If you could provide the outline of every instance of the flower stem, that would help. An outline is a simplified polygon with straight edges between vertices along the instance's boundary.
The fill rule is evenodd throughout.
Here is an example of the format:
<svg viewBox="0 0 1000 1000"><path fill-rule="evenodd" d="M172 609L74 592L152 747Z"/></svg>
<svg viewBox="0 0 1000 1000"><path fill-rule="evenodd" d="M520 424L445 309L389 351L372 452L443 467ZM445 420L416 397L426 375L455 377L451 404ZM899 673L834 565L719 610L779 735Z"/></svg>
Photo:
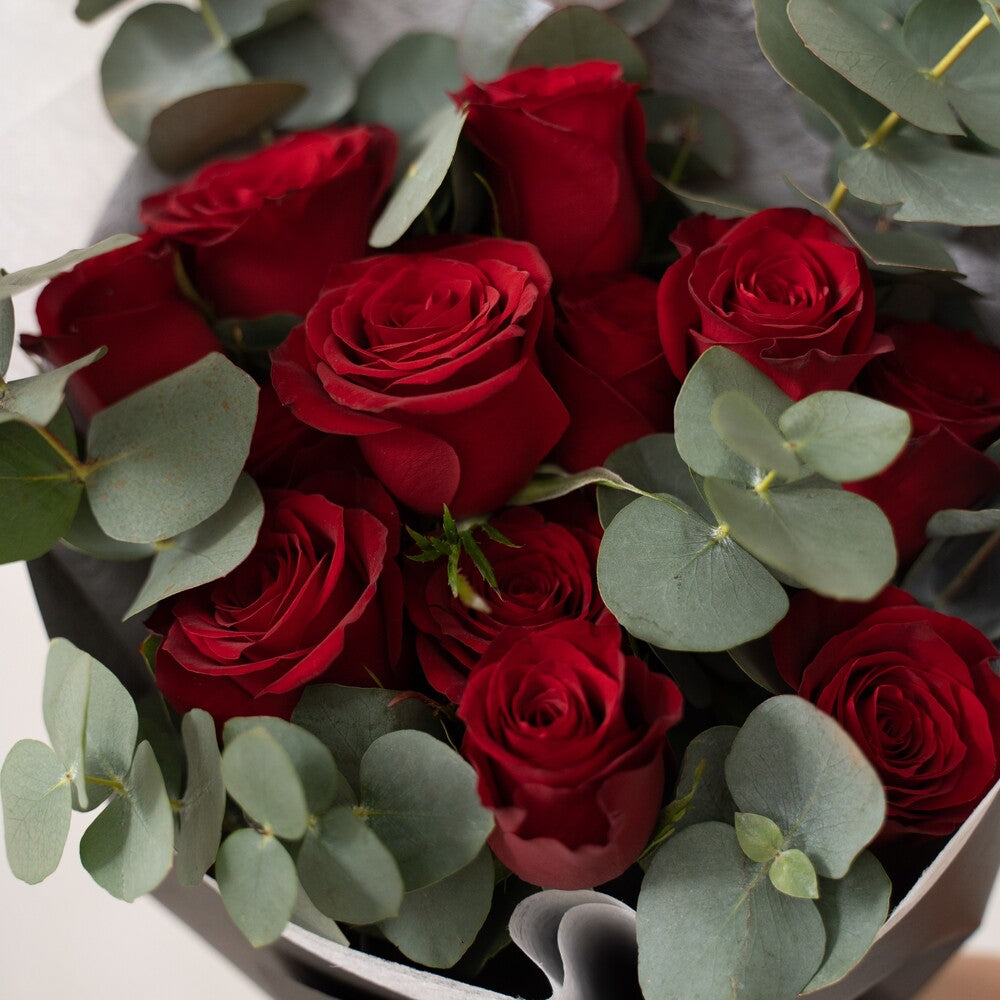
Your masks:
<svg viewBox="0 0 1000 1000"><path fill-rule="evenodd" d="M991 26L991 19L986 13L980 18L927 74L932 79L938 79L945 74L976 38ZM871 149L880 146L901 120L900 115L891 111L861 147L861 149ZM848 191L847 186L839 180L825 206L832 214L837 214Z"/></svg>

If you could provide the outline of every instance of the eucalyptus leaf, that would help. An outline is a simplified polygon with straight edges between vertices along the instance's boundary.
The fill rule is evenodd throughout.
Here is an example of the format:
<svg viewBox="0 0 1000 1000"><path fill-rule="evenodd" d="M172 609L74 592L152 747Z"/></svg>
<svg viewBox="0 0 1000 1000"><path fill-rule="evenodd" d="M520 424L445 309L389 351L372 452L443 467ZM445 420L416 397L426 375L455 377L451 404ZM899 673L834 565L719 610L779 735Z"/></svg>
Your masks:
<svg viewBox="0 0 1000 1000"><path fill-rule="evenodd" d="M933 515L927 525L927 534L931 537L950 537L980 534L1000 530L1000 509L992 508L979 510L968 510L948 509L939 511Z"/></svg>
<svg viewBox="0 0 1000 1000"><path fill-rule="evenodd" d="M786 614L788 605L784 589L756 559L685 504L670 504L642 497L622 510L609 525L601 543L597 566L598 583L603 599L620 623L635 637L667 649L722 650L766 633Z"/></svg>
<svg viewBox="0 0 1000 1000"><path fill-rule="evenodd" d="M834 391L822 391L813 394L792 405L779 419L779 426L794 452L819 474L836 482L860 480L875 475L891 463L904 447L911 431L911 421L906 411L858 394Z"/></svg>
<svg viewBox="0 0 1000 1000"><path fill-rule="evenodd" d="M360 762L366 751L380 736L400 730L419 730L430 734L441 733L441 726L428 704L420 699L382 688L359 688L328 684L315 684L305 687L292 716L292 722L317 736L330 750L339 769L356 792L360 786Z"/></svg>
<svg viewBox="0 0 1000 1000"><path fill-rule="evenodd" d="M175 864L177 878L181 885L196 886L215 861L220 845L222 824L227 803L214 720L202 709L194 709L183 716L181 730L187 767L187 782L180 809Z"/></svg>
<svg viewBox="0 0 1000 1000"><path fill-rule="evenodd" d="M95 881L115 897L130 902L157 887L169 871L173 860L174 824L172 812L159 767L149 744L144 741L138 746L122 791L114 795L111 801L86 830L80 842L80 859Z"/></svg>
<svg viewBox="0 0 1000 1000"><path fill-rule="evenodd" d="M127 562L151 558L158 552L156 546L151 543L139 543L127 542L115 539L106 534L97 522L91 509L86 493L84 492L77 507L72 523L62 539L65 544L89 556L103 560Z"/></svg>
<svg viewBox="0 0 1000 1000"><path fill-rule="evenodd" d="M335 921L323 914L312 902L302 887L299 880L297 894L291 917L292 922L309 931L345 947L351 946L349 940Z"/></svg>
<svg viewBox="0 0 1000 1000"><path fill-rule="evenodd" d="M468 111L457 109L449 103L434 114L420 130L421 152L411 163L372 230L369 239L370 246L379 249L389 247L402 237L428 204L448 174Z"/></svg>
<svg viewBox="0 0 1000 1000"><path fill-rule="evenodd" d="M88 459L93 463L85 483L95 519L107 534L125 541L152 542L179 535L218 511L228 501L247 457L256 415L257 386L252 379L219 354L212 354L190 366L148 386L95 414L89 429Z"/></svg>
<svg viewBox="0 0 1000 1000"><path fill-rule="evenodd" d="M511 60L518 46L534 27L552 13L552 5L542 0L473 0L466 17L458 44L458 56L461 67L472 79L484 81L496 79L504 75L510 67Z"/></svg>
<svg viewBox="0 0 1000 1000"><path fill-rule="evenodd" d="M845 877L835 880L821 879L817 904L826 932L826 952L822 965L802 992L807 994L838 981L854 968L868 950L887 917L890 903L891 883L880 863L869 851L864 851L854 861Z"/></svg>
<svg viewBox="0 0 1000 1000"><path fill-rule="evenodd" d="M783 849L784 836L776 823L768 817L746 812L735 812L734 826L740 848L749 860L762 863L771 862Z"/></svg>
<svg viewBox="0 0 1000 1000"><path fill-rule="evenodd" d="M10 362L14 344L15 334L15 325L13 304L8 297L0 298L0 377L6 375ZM5 272L0 268L0 281L5 276Z"/></svg>
<svg viewBox="0 0 1000 1000"><path fill-rule="evenodd" d="M783 480L793 480L801 474L801 466L774 424L745 394L737 390L730 390L716 397L711 409L711 424L725 445L732 451L757 469L775 471Z"/></svg>
<svg viewBox="0 0 1000 1000"><path fill-rule="evenodd" d="M80 20L86 22L92 21L106 11L119 4L123 0L77 0L75 11L75 16Z"/></svg>
<svg viewBox="0 0 1000 1000"><path fill-rule="evenodd" d="M279 346L285 340L292 329L303 321L303 317L288 313L274 313L262 317L244 318L227 318L217 321L214 325L213 331L226 347L238 356L246 352L267 352Z"/></svg>
<svg viewBox="0 0 1000 1000"><path fill-rule="evenodd" d="M726 763L726 780L738 809L773 818L785 836L785 848L805 851L820 875L839 879L848 872L853 860L878 832L885 817L885 795L878 774L846 732L828 715L801 698L790 695L770 698L752 712L735 738Z"/></svg>
<svg viewBox="0 0 1000 1000"><path fill-rule="evenodd" d="M819 891L816 871L807 855L800 850L793 849L780 852L770 865L768 875L772 884L781 893L795 898L816 900L819 895Z"/></svg>
<svg viewBox="0 0 1000 1000"><path fill-rule="evenodd" d="M330 810L309 826L298 853L297 863L299 878L308 897L320 912L332 920L355 924L370 924L392 916L399 912L404 890L402 877L393 856L364 820L351 807L339 806Z"/></svg>
<svg viewBox="0 0 1000 1000"><path fill-rule="evenodd" d="M260 32L268 32L309 11L315 6L317 0L211 0L211 7L226 35L233 40L238 40Z"/></svg>
<svg viewBox="0 0 1000 1000"><path fill-rule="evenodd" d="M979 0L980 6L985 14L989 17L995 27L1000 31L1000 10L994 0Z"/></svg>
<svg viewBox="0 0 1000 1000"><path fill-rule="evenodd" d="M674 0L623 0L611 9L611 15L629 35L636 35L652 27L660 20L673 4Z"/></svg>
<svg viewBox="0 0 1000 1000"><path fill-rule="evenodd" d="M678 799L693 792L691 803L676 825L678 830L709 821L717 821L733 826L736 809L725 780L725 762L738 730L736 726L715 726L702 732L687 745L681 765L675 795Z"/></svg>
<svg viewBox="0 0 1000 1000"><path fill-rule="evenodd" d="M470 864L435 884L406 893L397 916L381 922L378 929L409 958L429 968L452 968L472 944L490 912L494 885L494 868L492 854L485 847Z"/></svg>
<svg viewBox="0 0 1000 1000"><path fill-rule="evenodd" d="M793 1000L819 967L824 954L825 934L816 904L809 900L795 899L777 892L766 877L767 867L750 861L740 850L733 827L711 821L686 828L663 845L642 882L637 908L640 983L644 996L667 1000L728 1000L735 995L744 1000Z"/></svg>
<svg viewBox="0 0 1000 1000"><path fill-rule="evenodd" d="M0 797L2 801L6 854L12 872L17 878L30 884L38 884L55 870L61 858L69 830L72 811L70 785L64 766L51 748L37 740L20 740L10 750L0 770Z"/></svg>
<svg viewBox="0 0 1000 1000"><path fill-rule="evenodd" d="M69 776L75 790L77 801L86 807L88 800L85 763L87 720L93 659L64 638L55 638L50 644L46 663L43 693L43 715L48 736L65 774ZM131 754L134 744L126 753Z"/></svg>
<svg viewBox="0 0 1000 1000"><path fill-rule="evenodd" d="M820 594L842 600L869 600L889 582L896 568L896 551L891 526L880 509L870 501L844 490L793 486L760 491L717 479L705 479L706 496L719 517L728 524L732 538L758 559Z"/></svg>
<svg viewBox="0 0 1000 1000"><path fill-rule="evenodd" d="M512 506L527 506L558 498L588 486L614 483L624 487L628 485L621 476L607 468L595 467L571 474L552 468L543 466L537 470L534 478L507 502Z"/></svg>
<svg viewBox="0 0 1000 1000"><path fill-rule="evenodd" d="M123 617L127 619L168 597L223 577L246 559L254 547L263 517L264 507L259 488L249 476L243 474L238 479L231 496L222 508L204 521L173 539L159 543L148 575L135 599Z"/></svg>
<svg viewBox="0 0 1000 1000"><path fill-rule="evenodd" d="M86 260L128 245L137 241L138 237L130 234L114 234L88 247L72 250L53 260L0 276L0 302L46 281Z"/></svg>
<svg viewBox="0 0 1000 1000"><path fill-rule="evenodd" d="M349 60L339 44L316 18L305 15L243 42L236 51L255 77L290 81L306 86L308 93L277 119L277 124L284 129L316 128L337 121L345 115L355 101L357 86Z"/></svg>
<svg viewBox="0 0 1000 1000"><path fill-rule="evenodd" d="M271 943L279 937L291 917L298 889L295 864L285 847L272 835L265 835L251 829L240 829L229 835L220 847L216 863L215 874L223 904L233 921L248 940L256 947Z"/></svg>
<svg viewBox="0 0 1000 1000"><path fill-rule="evenodd" d="M781 676L775 663L769 640L765 637L732 648L727 651L732 659L744 674L760 687L772 694L790 693L791 688Z"/></svg>
<svg viewBox="0 0 1000 1000"><path fill-rule="evenodd" d="M702 355L688 373L676 400L674 414L676 447L682 459L695 471L702 475L751 483L758 477L756 468L731 450L719 436L712 423L711 415L716 399L725 392L736 389L743 393L769 421L776 423L781 414L791 403L791 399L766 376L738 355L722 347L712 347Z"/></svg>
<svg viewBox="0 0 1000 1000"><path fill-rule="evenodd" d="M641 51L625 32L607 14L585 6L567 6L554 11L527 34L517 47L511 60L510 68L514 70L532 66L552 67L573 65L590 60L601 60L618 63L622 68L625 78L636 83L644 83L649 75L649 68Z"/></svg>
<svg viewBox="0 0 1000 1000"><path fill-rule="evenodd" d="M664 143L677 147L685 147L721 177L730 177L736 169L736 141L731 127L725 117L717 110L688 98L651 92L639 96L646 121L647 141L651 143Z"/></svg>
<svg viewBox="0 0 1000 1000"><path fill-rule="evenodd" d="M0 390L0 423L14 419L42 426L47 425L56 415L63 403L66 382L73 374L100 359L106 352L106 348L100 348L71 363L52 370L7 383Z"/></svg>
<svg viewBox="0 0 1000 1000"><path fill-rule="evenodd" d="M654 174L656 181L676 198L692 214L706 212L722 219L746 217L759 209L739 193L717 185L711 188L692 188L673 182L669 178Z"/></svg>
<svg viewBox="0 0 1000 1000"><path fill-rule="evenodd" d="M482 806L477 791L477 777L472 767L447 745L423 732L405 730L380 736L368 749L360 763L360 802L371 828L395 858L408 891L422 888L445 878L471 862L483 846L494 825L492 813Z"/></svg>
<svg viewBox="0 0 1000 1000"><path fill-rule="evenodd" d="M226 745L222 759L222 773L227 791L258 825L284 838L293 840L301 838L305 832L309 815L303 786L291 756L266 728L258 725L241 732Z"/></svg>

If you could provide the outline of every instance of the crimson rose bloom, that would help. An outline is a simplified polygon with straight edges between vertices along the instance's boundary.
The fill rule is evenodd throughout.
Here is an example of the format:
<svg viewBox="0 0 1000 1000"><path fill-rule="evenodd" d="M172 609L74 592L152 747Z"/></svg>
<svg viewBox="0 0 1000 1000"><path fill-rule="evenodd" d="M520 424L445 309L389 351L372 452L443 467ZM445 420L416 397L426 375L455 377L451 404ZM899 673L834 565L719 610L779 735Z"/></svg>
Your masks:
<svg viewBox="0 0 1000 1000"><path fill-rule="evenodd" d="M502 239L480 239L419 253L387 255L333 267L317 305L272 356L272 380L280 398L303 421L325 432L358 436L361 451L375 474L398 499L421 512L439 515L446 502L457 517L498 508L528 481L540 460L562 435L568 421L565 409L539 369L535 342L551 321L549 271L533 246Z"/></svg>
<svg viewBox="0 0 1000 1000"><path fill-rule="evenodd" d="M156 381L189 366L220 347L217 340L197 310L181 294L174 276L174 250L158 237L147 233L137 242L80 263L70 271L53 278L39 296L36 309L41 336L22 336L21 343L26 350L58 367L67 364L105 345L109 350L104 357L72 377L67 388L76 415L85 422L99 410Z"/></svg>
<svg viewBox="0 0 1000 1000"><path fill-rule="evenodd" d="M726 346L757 367L795 400L817 391L846 389L870 359L893 348L887 337L873 333L874 311L873 286L860 252L830 223L800 208L773 208L740 220L721 220L702 213L679 223L671 238L682 257L666 271L659 288L659 325L663 350L674 374L682 380L695 360L713 345Z"/></svg>
<svg viewBox="0 0 1000 1000"><path fill-rule="evenodd" d="M570 426L552 454L553 461L572 472L602 464L616 448L652 433L673 429L672 412L678 386L663 356L657 329L655 282L638 275L626 274L573 279L561 284L557 300L556 339L543 349L545 370L570 413Z"/></svg>
<svg viewBox="0 0 1000 1000"><path fill-rule="evenodd" d="M221 316L251 317L280 312L304 315L316 298L330 264L359 257L367 251L367 236L393 175L396 152L396 137L382 126L362 126L301 133L283 138L261 151L241 159L217 161L203 168L191 179L142 201L141 220L152 230L191 247L189 265L195 285Z"/></svg>
<svg viewBox="0 0 1000 1000"><path fill-rule="evenodd" d="M399 571L394 561L399 537L398 514L391 500L374 481L323 475L297 490L265 490L265 517L254 549L243 563L221 579L182 594L153 613L149 628L164 637L156 659L156 681L167 700L179 713L202 707L220 723L233 716L266 714L289 717L304 684L319 680L357 686L371 685L374 676L387 687L403 686L406 679L398 667L401 641L402 589Z"/></svg>
<svg viewBox="0 0 1000 1000"><path fill-rule="evenodd" d="M466 556L460 569L490 610L473 609L451 594L445 564L406 562L404 568L407 609L417 630L417 654L429 683L451 701L460 701L469 674L494 638L512 630L523 634L561 620L615 621L600 597L594 575L600 539L600 524L581 526L549 520L537 509L514 507L490 521L516 548L486 538L480 545L497 578L498 587L495 593L483 584L478 573Z"/></svg>
<svg viewBox="0 0 1000 1000"><path fill-rule="evenodd" d="M963 822L996 779L1000 739L1000 678L990 666L998 651L980 632L964 621L923 608L904 592L891 586L874 600L863 604L832 601L804 591L793 597L788 615L772 632L772 646L780 674L800 694L837 719L874 765L885 786L888 804L887 822L880 836L883 843L904 834L939 836L950 834Z"/></svg>
<svg viewBox="0 0 1000 1000"><path fill-rule="evenodd" d="M645 128L643 112L635 96L638 86L625 82L618 64L592 61L553 69L531 68L513 72L490 84L470 84L452 99L469 110L464 133L487 157L486 175L497 200L503 233L537 244L558 279L574 274L628 270L639 251L642 233L642 204L652 198L655 189L645 157Z"/></svg>
<svg viewBox="0 0 1000 1000"><path fill-rule="evenodd" d="M480 800L495 813L496 825L489 844L500 861L525 881L544 887L568 889L591 887L619 876L638 858L655 824L663 796L667 730L681 718L682 698L673 680L650 671L640 659L622 653L620 629L576 620L529 632L513 631L499 635L472 674L458 710L467 727L461 751L477 770Z"/></svg>

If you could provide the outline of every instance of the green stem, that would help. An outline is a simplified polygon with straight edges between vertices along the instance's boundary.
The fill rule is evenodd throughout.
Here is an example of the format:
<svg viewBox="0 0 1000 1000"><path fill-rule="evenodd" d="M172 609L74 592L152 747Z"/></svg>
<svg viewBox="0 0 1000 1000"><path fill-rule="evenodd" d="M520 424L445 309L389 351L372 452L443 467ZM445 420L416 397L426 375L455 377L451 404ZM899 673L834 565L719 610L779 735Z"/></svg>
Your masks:
<svg viewBox="0 0 1000 1000"><path fill-rule="evenodd" d="M48 428L37 425L32 425L35 430L73 471L77 479L82 482L86 477L91 467L79 460Z"/></svg>
<svg viewBox="0 0 1000 1000"><path fill-rule="evenodd" d="M210 4L209 0L199 0L199 10L204 21L216 44L221 48L225 48L229 46L231 41L223 28Z"/></svg>
<svg viewBox="0 0 1000 1000"><path fill-rule="evenodd" d="M85 775L85 781L99 786L111 788L119 794L124 792L124 785L116 779L106 779Z"/></svg>

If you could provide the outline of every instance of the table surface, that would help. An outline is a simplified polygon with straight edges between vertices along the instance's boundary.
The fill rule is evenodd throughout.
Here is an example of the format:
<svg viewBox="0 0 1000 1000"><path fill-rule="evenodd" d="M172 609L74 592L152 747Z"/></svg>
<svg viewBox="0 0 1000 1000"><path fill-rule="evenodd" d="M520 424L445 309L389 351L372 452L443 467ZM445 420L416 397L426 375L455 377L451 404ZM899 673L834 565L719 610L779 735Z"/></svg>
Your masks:
<svg viewBox="0 0 1000 1000"><path fill-rule="evenodd" d="M97 79L99 59L117 23L138 0L131 0L92 26L82 26L72 17L73 0L0 0L0 183L4 198L0 229L0 264L10 270L47 260L85 242L132 154L131 144L110 125L101 103ZM151 899L129 905L114 900L92 882L74 856L86 820L76 816L61 868L42 885L30 887L15 880L4 862L0 866L0 960L4 996L27 1000L73 996L75 1000L115 1000L132 996L139 985L145 1000L255 999L266 995ZM0 566L3 696L0 700L0 751L21 738L45 738L41 709L42 676L47 639L22 565ZM1000 956L1000 892L994 892L986 923L965 949ZM33 329L33 294L27 293L15 301L20 331ZM14 378L31 373L30 363L18 351L11 367Z"/></svg>

